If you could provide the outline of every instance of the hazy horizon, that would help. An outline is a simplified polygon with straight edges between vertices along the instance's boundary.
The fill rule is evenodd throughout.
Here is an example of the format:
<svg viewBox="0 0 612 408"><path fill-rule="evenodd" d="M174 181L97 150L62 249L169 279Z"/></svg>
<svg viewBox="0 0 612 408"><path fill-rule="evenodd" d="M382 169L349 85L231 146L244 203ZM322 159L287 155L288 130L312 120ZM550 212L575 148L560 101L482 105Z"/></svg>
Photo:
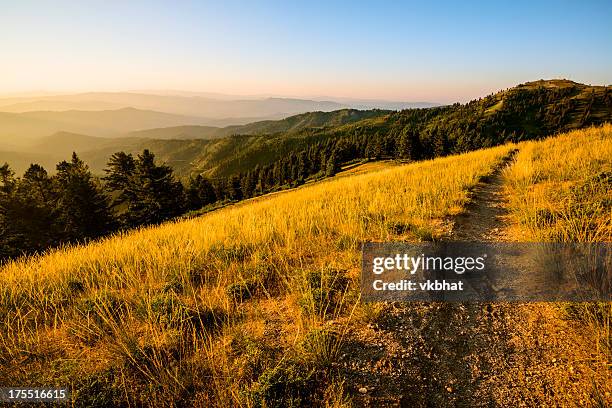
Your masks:
<svg viewBox="0 0 612 408"><path fill-rule="evenodd" d="M241 95L273 95L308 99L319 95L343 98L446 103L462 102L525 82L539 79L566 78L582 83L607 85L612 82L612 27L609 23L612 7L609 2L567 3L561 8L557 2L514 2L510 4L471 3L465 4L442 3L437 5L360 3L351 2L294 4L267 1L254 4L201 2L171 3L86 3L64 2L44 4L25 1L4 4L0 22L4 35L0 37L4 60L0 70L0 95L37 91L74 93L93 91L103 92L144 89L163 89Z"/></svg>
<svg viewBox="0 0 612 408"><path fill-rule="evenodd" d="M436 100L422 100L394 99L374 96L370 97L354 97L342 95L314 95L306 94L302 95L286 94L265 93L253 94L235 94L220 92L212 92L202 89L110 89L106 90L94 89L88 90L34 90L18 92L12 92L4 93L0 91L0 98L6 99L13 98L39 98L67 95L114 93L123 93L149 95L170 96L189 96L231 101L240 100L253 100L277 98L282 99L300 99L318 101L365 101L378 102L415 103L450 104L456 102L466 102L469 100L459 101L452 101L440 102ZM610 83L597 83L583 82L570 78L562 78L534 78L520 83L542 80L550 80L563 79L594 86L610 86ZM489 93L495 93L504 89L519 85L519 81L502 88L498 88L492 89ZM488 93L486 93L474 96L476 99Z"/></svg>
<svg viewBox="0 0 612 408"><path fill-rule="evenodd" d="M17 92L8 92L4 93L0 91L0 98L6 99L13 98L41 98L68 95L102 94L106 93L110 94L119 93L166 96L189 96L232 101L237 100L253 100L279 98L280 99L298 99L318 101L369 101L400 102L413 103L418 102L439 104L439 102L431 100L408 100L373 97L353 97L342 95L312 95L306 94L302 95L269 93L249 94L237 94L218 92L212 92L202 89L110 89L106 90L96 89L90 89L88 90L33 90Z"/></svg>

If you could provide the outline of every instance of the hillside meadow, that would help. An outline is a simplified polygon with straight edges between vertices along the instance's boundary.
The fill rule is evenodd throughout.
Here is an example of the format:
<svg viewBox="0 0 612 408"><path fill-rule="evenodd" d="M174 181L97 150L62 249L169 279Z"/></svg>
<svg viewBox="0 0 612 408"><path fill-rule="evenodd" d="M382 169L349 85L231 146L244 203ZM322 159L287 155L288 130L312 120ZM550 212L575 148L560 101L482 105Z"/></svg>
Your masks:
<svg viewBox="0 0 612 408"><path fill-rule="evenodd" d="M164 406L352 406L346 381L335 367L350 329L377 321L385 307L359 302L360 244L365 241L416 241L448 238L454 216L464 211L472 196L470 189L488 178L514 151L518 150L503 172L509 239L523 241L611 241L612 125L605 125L533 142L512 144L434 160L400 165L375 164L356 168L339 177L230 206L190 219L120 234L83 246L68 247L2 265L0 272L0 386L19 384L69 386L75 406L147 405ZM610 355L610 303L559 304L563 317L584 327L583 335L594 339L597 366L605 367Z"/></svg>
<svg viewBox="0 0 612 408"><path fill-rule="evenodd" d="M102 406L117 404L260 406L317 403L340 406L346 403L343 382L329 369L336 356L345 328L370 318L372 307L360 305L357 291L361 242L367 240L428 240L444 234L444 219L460 211L469 198L468 189L485 176L515 147L505 146L340 178L234 207L230 207L193 219L122 234L84 246L66 248L4 265L0 273L0 378L10 383L71 386L75 405Z"/></svg>

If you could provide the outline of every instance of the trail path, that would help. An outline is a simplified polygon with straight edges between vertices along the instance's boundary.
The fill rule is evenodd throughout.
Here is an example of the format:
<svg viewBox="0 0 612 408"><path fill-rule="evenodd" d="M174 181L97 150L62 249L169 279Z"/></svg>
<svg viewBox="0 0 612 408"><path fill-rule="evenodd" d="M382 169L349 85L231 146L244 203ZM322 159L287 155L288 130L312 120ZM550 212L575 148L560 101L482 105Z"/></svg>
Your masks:
<svg viewBox="0 0 612 408"><path fill-rule="evenodd" d="M557 306L540 303L523 304L513 303L398 303L387 304L377 322L351 332L342 354L340 370L344 377L347 388L357 406L371 407L386 406L433 406L437 407L458 406L472 407L477 406L586 406L593 398L594 387L599 387L597 394L605 398L610 389L610 379L603 366L597 367L592 347L583 337L576 334L577 329L561 318ZM450 239L466 241L506 241L507 214L504 204L502 170L513 163L510 156L488 179L481 182L472 191L472 199L464 214L456 217Z"/></svg>

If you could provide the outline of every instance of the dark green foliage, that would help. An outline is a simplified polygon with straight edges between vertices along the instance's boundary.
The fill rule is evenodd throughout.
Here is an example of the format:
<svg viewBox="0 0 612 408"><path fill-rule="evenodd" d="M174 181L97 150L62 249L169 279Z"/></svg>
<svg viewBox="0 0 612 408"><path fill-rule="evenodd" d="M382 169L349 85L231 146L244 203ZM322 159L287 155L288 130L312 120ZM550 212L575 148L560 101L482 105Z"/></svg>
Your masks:
<svg viewBox="0 0 612 408"><path fill-rule="evenodd" d="M320 166L323 154L327 156L323 165L336 146L343 162L359 158L398 158L416 160L472 150L520 140L536 139L578 128L612 121L612 87L592 87L564 80L553 80L528 83L463 104L455 104L441 107L405 110L397 112L381 111L379 115L335 126L300 128L296 131L263 135L243 135L217 141L225 149L217 149L212 159L198 169L211 175L222 176L244 173L258 165L262 168L273 165L278 161L295 161L295 172L291 178L295 180L299 174L303 177L316 174L315 169L305 169L308 165L297 165L298 157L306 158L313 150L319 151L318 158L308 157L306 162Z"/></svg>
<svg viewBox="0 0 612 408"><path fill-rule="evenodd" d="M37 252L62 243L80 241L100 236L110 231L114 224L108 208L107 199L98 183L93 177L86 166L74 153L71 162L58 163L56 176L50 177L44 168L33 163L20 179L15 179L7 165L0 168L2 187L0 195L0 225L2 249L0 251L0 258L16 256L24 253Z"/></svg>
<svg viewBox="0 0 612 408"><path fill-rule="evenodd" d="M103 235L111 230L113 226L113 222L110 212L107 198L104 194L100 185L92 176L87 166L74 153L70 162L64 161L58 164L55 179L57 183L57 221L63 230L64 239L70 241L82 240Z"/></svg>
<svg viewBox="0 0 612 408"><path fill-rule="evenodd" d="M340 165L339 161L338 156L335 150L331 153L331 154L327 160L325 171L325 175L328 177L334 176L336 173L340 171Z"/></svg>
<svg viewBox="0 0 612 408"><path fill-rule="evenodd" d="M190 178L186 193L187 203L187 207L192 210L201 208L216 201L217 199L213 185L209 180L201 175L196 175L198 176Z"/></svg>
<svg viewBox="0 0 612 408"><path fill-rule="evenodd" d="M105 179L107 183L107 188L116 198L113 204L118 217L124 226L129 227L158 223L167 220L180 214L184 211L185 203L184 193L182 184L174 177L172 169L168 166L156 164L152 153L145 149L136 159L122 152L114 154L111 158Z"/></svg>
<svg viewBox="0 0 612 408"><path fill-rule="evenodd" d="M25 252L42 250L52 244L55 238L59 236L56 221L55 193L52 180L41 166L33 164L25 173L22 179L15 179L12 172L7 165L2 167L3 184L0 199L0 229L2 233L0 237L1 242L0 257L15 256Z"/></svg>
<svg viewBox="0 0 612 408"><path fill-rule="evenodd" d="M135 159L130 155L120 152L111 157L105 186L111 195L106 195L100 181L91 174L86 164L74 152L70 162L64 161L58 164L56 174L50 177L44 168L33 163L21 178L15 178L11 169L5 164L0 169L0 260L25 254L41 251L64 243L81 242L102 236L121 227L131 227L162 222L184 212L186 203L182 184L174 178L172 170L169 166L155 164L153 154L146 150ZM214 196L208 196L207 202L214 201ZM200 180L200 187L206 183Z"/></svg>

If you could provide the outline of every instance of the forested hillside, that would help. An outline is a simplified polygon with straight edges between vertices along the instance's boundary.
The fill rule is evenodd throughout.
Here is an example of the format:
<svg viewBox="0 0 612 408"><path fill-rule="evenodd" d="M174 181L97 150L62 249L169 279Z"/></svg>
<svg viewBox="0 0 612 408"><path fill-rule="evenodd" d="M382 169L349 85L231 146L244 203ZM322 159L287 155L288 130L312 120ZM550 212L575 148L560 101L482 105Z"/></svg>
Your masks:
<svg viewBox="0 0 612 408"><path fill-rule="evenodd" d="M213 140L171 140L124 138L120 144L101 144L97 150L89 151L57 165L55 175L38 165L31 165L21 178L8 164L2 167L0 182L0 223L4 248L0 256L14 256L24 252L39 251L50 246L93 238L115 230L161 222L191 210L232 202L299 185L336 174L343 164L391 158L407 161L417 161L506 143L538 138L564 131L612 121L612 87L594 87L561 80L528 83L461 105L391 112L375 111L343 111L307 114L266 125L288 130L272 134L236 135ZM80 135L60 134L56 137L74 141ZM84 140L91 145L102 143L96 137ZM53 151L53 142L47 139L45 151ZM351 117L366 117L351 124ZM94 221L96 226L82 228Z"/></svg>
<svg viewBox="0 0 612 408"><path fill-rule="evenodd" d="M465 104L423 109L413 109L390 113L386 115L332 128L318 129L308 128L296 133L262 136L234 136L231 141L224 140L231 155L206 163L194 163L195 172L205 172L211 176L229 175L252 170L256 165L265 166L279 158L278 166L296 167L300 156L308 155L310 164L316 161L317 152L324 152L327 158L334 150L340 161L347 161L359 158L393 157L416 160L463 152L513 141L529 140L591 125L612 121L612 87L588 86L565 80L552 80L527 83Z"/></svg>
<svg viewBox="0 0 612 408"><path fill-rule="evenodd" d="M131 132L128 136L142 137L160 139L184 139L193 138L211 139L236 135L250 135L273 134L282 132L287 133L292 133L311 128L327 128L352 123L366 119L380 117L388 114L392 111L376 109L368 110L342 109L329 112L317 111L294 115L284 119L259 121L243 125L238 125L223 127L199 126L183 126L160 128Z"/></svg>
<svg viewBox="0 0 612 408"><path fill-rule="evenodd" d="M472 101L466 104L391 112L378 111L378 115L372 113L360 121L342 123L342 118L353 115L350 110L324 114L336 114L335 119L324 122L325 126L315 126L323 119L319 114L314 121L308 119L310 114L288 118L282 121L255 123L239 129L257 134L252 135L242 134L216 140L207 145L202 154L196 153L192 158L184 157L190 164L191 174L203 173L212 177L232 175L251 170L257 165L266 166L281 158L304 155L313 150L330 152L335 149L342 162L357 158L396 157L414 159L430 158L513 141L528 140L600 123L612 121L612 86L589 86L566 80L551 80L531 82ZM172 161L171 153L161 159ZM331 126L334 120L341 123ZM279 133L269 133L277 128Z"/></svg>

